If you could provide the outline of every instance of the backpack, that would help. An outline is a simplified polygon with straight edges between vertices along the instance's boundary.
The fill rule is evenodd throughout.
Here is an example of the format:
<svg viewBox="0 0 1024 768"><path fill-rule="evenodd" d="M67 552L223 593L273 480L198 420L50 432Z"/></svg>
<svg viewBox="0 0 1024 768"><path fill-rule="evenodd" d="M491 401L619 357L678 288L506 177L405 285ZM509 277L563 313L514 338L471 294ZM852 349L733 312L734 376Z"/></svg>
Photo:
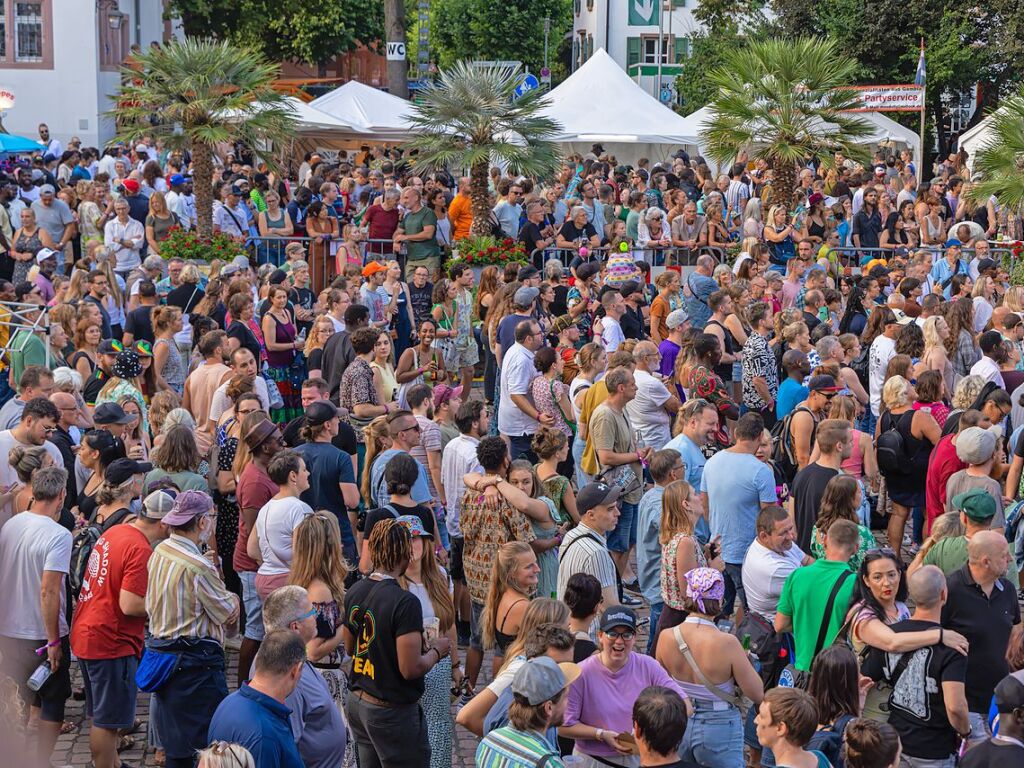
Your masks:
<svg viewBox="0 0 1024 768"><path fill-rule="evenodd" d="M913 411L909 411L895 419L891 414L884 414L889 420L889 427L881 432L876 440L876 453L878 466L883 476L906 474L911 467L906 449L906 443L903 435L898 428L901 420L909 413L913 419Z"/></svg>
<svg viewBox="0 0 1024 768"><path fill-rule="evenodd" d="M783 476L787 484L791 484L797 472L798 462L792 445L790 425L795 414L801 411L811 413L810 409L803 407L793 409L782 421L776 423L771 430L772 450L772 459L776 467ZM812 446L816 431L817 423L815 420L811 435Z"/></svg>
<svg viewBox="0 0 1024 768"><path fill-rule="evenodd" d="M1024 500L1019 500L1005 508L1005 535L1010 547L1015 562L1019 571L1024 559L1024 528L1021 524L1024 514Z"/></svg>
<svg viewBox="0 0 1024 768"><path fill-rule="evenodd" d="M853 715L845 714L838 717L833 724L817 729L804 749L819 752L828 760L831 765L839 765L844 732L849 722L855 719Z"/></svg>
<svg viewBox="0 0 1024 768"><path fill-rule="evenodd" d="M75 597L78 597L88 577L90 559L96 543L102 534L112 527L122 522L133 513L127 508L122 508L111 515L101 523L90 521L76 533L73 540L68 581Z"/></svg>
<svg viewBox="0 0 1024 768"><path fill-rule="evenodd" d="M865 390L869 390L869 370L870 364L869 357L870 347L864 347L859 355L850 363L849 367L854 371Z"/></svg>

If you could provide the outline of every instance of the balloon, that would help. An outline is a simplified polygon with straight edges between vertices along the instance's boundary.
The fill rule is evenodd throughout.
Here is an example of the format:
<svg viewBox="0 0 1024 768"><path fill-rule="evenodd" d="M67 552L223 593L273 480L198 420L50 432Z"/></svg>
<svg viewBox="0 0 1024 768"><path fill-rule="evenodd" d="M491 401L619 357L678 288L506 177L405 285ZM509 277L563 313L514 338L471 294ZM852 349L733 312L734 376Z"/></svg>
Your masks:
<svg viewBox="0 0 1024 768"><path fill-rule="evenodd" d="M625 241L620 242L618 247L620 252L625 253L629 250L629 244Z"/></svg>
<svg viewBox="0 0 1024 768"><path fill-rule="evenodd" d="M582 257L586 257L590 251L584 246L579 248L579 255Z"/></svg>

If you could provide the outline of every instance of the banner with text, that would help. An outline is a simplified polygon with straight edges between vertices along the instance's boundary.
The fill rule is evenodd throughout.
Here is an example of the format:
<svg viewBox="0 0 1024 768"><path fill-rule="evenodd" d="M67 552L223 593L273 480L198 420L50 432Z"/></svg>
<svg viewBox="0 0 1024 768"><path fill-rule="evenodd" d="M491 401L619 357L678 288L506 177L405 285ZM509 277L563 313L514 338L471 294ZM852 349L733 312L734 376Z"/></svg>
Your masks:
<svg viewBox="0 0 1024 768"><path fill-rule="evenodd" d="M916 85L873 85L871 86L852 86L850 89L859 91L862 105L859 109L849 110L857 112L878 111L918 111L924 108L924 88Z"/></svg>

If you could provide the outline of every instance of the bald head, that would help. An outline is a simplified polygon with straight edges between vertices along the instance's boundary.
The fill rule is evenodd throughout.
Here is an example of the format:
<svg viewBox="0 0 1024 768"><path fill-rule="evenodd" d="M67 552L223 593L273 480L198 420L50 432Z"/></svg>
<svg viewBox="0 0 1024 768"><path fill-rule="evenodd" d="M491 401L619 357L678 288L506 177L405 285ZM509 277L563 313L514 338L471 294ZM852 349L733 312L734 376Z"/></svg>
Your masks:
<svg viewBox="0 0 1024 768"><path fill-rule="evenodd" d="M66 426L77 422L77 402L75 398L72 394L61 391L54 391L49 398L50 402L60 411L60 423Z"/></svg>
<svg viewBox="0 0 1024 768"><path fill-rule="evenodd" d="M1006 574L1011 558L1008 542L1002 532L990 530L976 532L968 542L968 562L975 580L980 582L985 581L993 582Z"/></svg>
<svg viewBox="0 0 1024 768"><path fill-rule="evenodd" d="M932 609L940 607L944 601L946 586L945 577L941 569L933 565L925 565L910 576L908 583L909 595L917 606L924 609Z"/></svg>
<svg viewBox="0 0 1024 768"><path fill-rule="evenodd" d="M886 301L887 306L894 309L903 309L905 305L905 297L900 292L895 292L889 295Z"/></svg>

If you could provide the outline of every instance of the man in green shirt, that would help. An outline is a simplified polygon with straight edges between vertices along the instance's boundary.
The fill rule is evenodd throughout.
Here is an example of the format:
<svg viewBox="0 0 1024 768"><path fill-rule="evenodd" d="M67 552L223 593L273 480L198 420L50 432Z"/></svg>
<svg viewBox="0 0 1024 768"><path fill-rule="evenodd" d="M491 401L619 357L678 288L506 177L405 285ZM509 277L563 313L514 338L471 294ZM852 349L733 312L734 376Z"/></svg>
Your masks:
<svg viewBox="0 0 1024 768"><path fill-rule="evenodd" d="M799 670L809 672L815 655L833 642L845 619L856 578L848 563L860 544L859 526L847 520L837 520L828 530L825 536L825 557L808 566L798 568L787 577L780 596L774 626L777 632L791 632L794 638L795 652L794 666ZM842 580L827 616L826 611L830 597L840 579ZM825 634L821 639L821 626L828 625Z"/></svg>
<svg viewBox="0 0 1024 768"><path fill-rule="evenodd" d="M440 250L435 237L437 222L436 214L430 209L422 205L421 192L414 187L405 187L401 194L400 202L405 212L392 239L395 245L396 253L404 243L407 250L405 279L409 281L417 266L426 265L431 275L435 275L440 265Z"/></svg>
<svg viewBox="0 0 1024 768"><path fill-rule="evenodd" d="M42 327L34 330L29 327L38 319L40 309L23 306L19 311L20 318L15 318L21 327L12 334L7 352L9 365L10 385L12 389L16 388L26 367L32 365L47 367L46 346L42 335L49 329ZM30 291L24 293L24 287L28 286L27 282L22 289L22 295L16 297L18 302L41 306L43 302L39 290L33 286Z"/></svg>
<svg viewBox="0 0 1024 768"><path fill-rule="evenodd" d="M958 570L968 563L968 542L978 532L992 529L992 523L998 511L997 504L991 493L983 488L972 488L953 497L951 503L953 509L959 511L961 520L966 530L965 535L939 539L929 536L908 568L908 577L925 565L937 565L946 575ZM1011 556L1006 577L1014 586L1019 586L1019 574L1015 558L1011 549Z"/></svg>

